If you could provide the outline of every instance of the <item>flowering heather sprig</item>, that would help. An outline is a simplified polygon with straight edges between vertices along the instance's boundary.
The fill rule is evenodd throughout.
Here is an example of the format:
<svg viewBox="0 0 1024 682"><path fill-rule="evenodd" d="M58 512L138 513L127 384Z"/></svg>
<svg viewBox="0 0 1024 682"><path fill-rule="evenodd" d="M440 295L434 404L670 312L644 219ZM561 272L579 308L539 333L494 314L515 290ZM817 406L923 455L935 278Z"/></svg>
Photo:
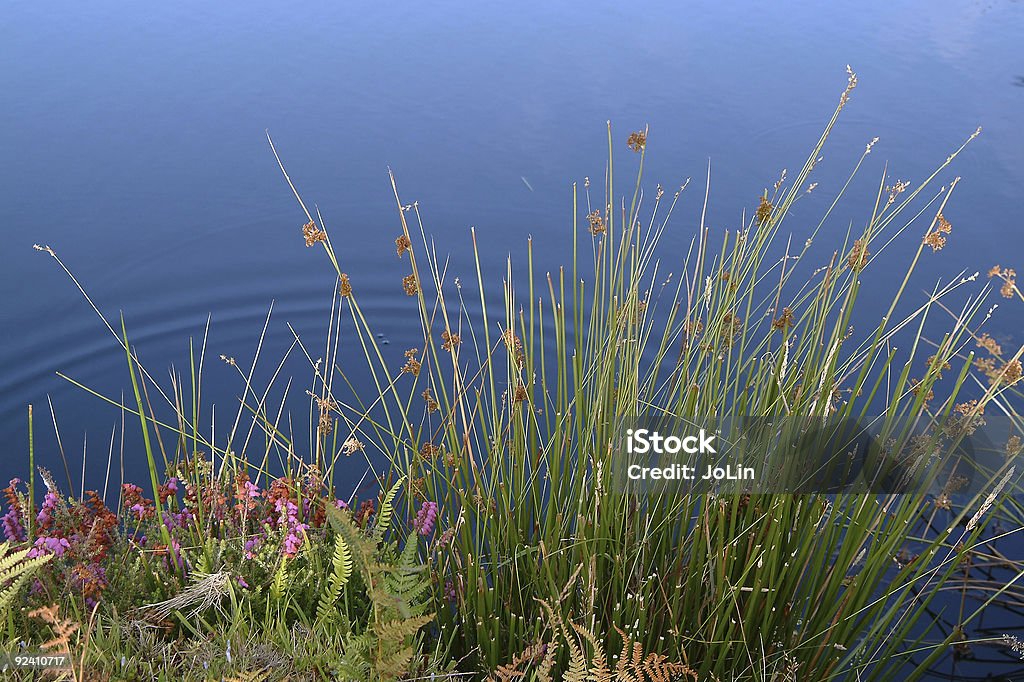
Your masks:
<svg viewBox="0 0 1024 682"><path fill-rule="evenodd" d="M13 542L19 542L26 540L26 534L22 523L21 508L21 503L16 489L22 482L20 478L11 478L8 486L2 490L8 509L2 519L3 531L7 540Z"/></svg>
<svg viewBox="0 0 1024 682"><path fill-rule="evenodd" d="M52 554L58 557L63 556L66 550L70 549L70 544L66 538L60 537L38 537L32 548L27 554L27 558L33 558Z"/></svg>
<svg viewBox="0 0 1024 682"><path fill-rule="evenodd" d="M236 500L234 507L239 516L247 515L251 511L255 509L257 505L257 500L263 496L257 485L251 482L246 473L241 472L236 476L234 490L234 496Z"/></svg>
<svg viewBox="0 0 1024 682"><path fill-rule="evenodd" d="M75 563L70 572L71 584L81 590L88 608L92 608L101 596L103 591L108 585L105 568L95 562Z"/></svg>
<svg viewBox="0 0 1024 682"><path fill-rule="evenodd" d="M166 484L163 484L158 487L158 492L161 505L165 504L167 499L176 495L178 491L178 479L175 477L171 477Z"/></svg>
<svg viewBox="0 0 1024 682"><path fill-rule="evenodd" d="M263 541L262 536L255 536L245 541L244 546L244 555L246 559L253 559Z"/></svg>
<svg viewBox="0 0 1024 682"><path fill-rule="evenodd" d="M450 581L446 581L444 588L444 597L448 600L453 602L457 600L457 591L455 585L453 581L449 580Z"/></svg>
<svg viewBox="0 0 1024 682"><path fill-rule="evenodd" d="M177 539L171 538L170 552L166 544L158 544L154 547L156 555L164 557L164 565L169 570L180 570L187 575L189 565L187 560L183 556L181 550L181 546Z"/></svg>
<svg viewBox="0 0 1024 682"><path fill-rule="evenodd" d="M278 499L275 504L276 509L279 515L278 522L279 526L287 530L283 545L284 556L293 557L297 554L302 542L303 532L309 528L308 524L298 522L298 506L289 499Z"/></svg>
<svg viewBox="0 0 1024 682"><path fill-rule="evenodd" d="M36 518L37 524L40 530L44 532L49 530L53 523L53 515L56 510L59 499L59 495L54 491L47 491L42 504Z"/></svg>
<svg viewBox="0 0 1024 682"><path fill-rule="evenodd" d="M7 540L11 542L20 542L26 540L26 533L21 523L20 514L16 508L11 507L2 518L3 531Z"/></svg>
<svg viewBox="0 0 1024 682"><path fill-rule="evenodd" d="M430 535L434 530L438 514L438 506L436 502L430 501L424 501L421 506L413 525L415 530L422 536Z"/></svg>
<svg viewBox="0 0 1024 682"><path fill-rule="evenodd" d="M74 513L80 533L86 535L84 551L94 561L100 561L105 558L109 549L113 545L118 525L117 516L104 504L97 491L91 490L85 492L84 502L74 507Z"/></svg>
<svg viewBox="0 0 1024 682"><path fill-rule="evenodd" d="M142 521L154 517L153 501L147 498L142 495L142 490L139 486L128 483L122 484L123 496L123 507L133 513L137 521Z"/></svg>

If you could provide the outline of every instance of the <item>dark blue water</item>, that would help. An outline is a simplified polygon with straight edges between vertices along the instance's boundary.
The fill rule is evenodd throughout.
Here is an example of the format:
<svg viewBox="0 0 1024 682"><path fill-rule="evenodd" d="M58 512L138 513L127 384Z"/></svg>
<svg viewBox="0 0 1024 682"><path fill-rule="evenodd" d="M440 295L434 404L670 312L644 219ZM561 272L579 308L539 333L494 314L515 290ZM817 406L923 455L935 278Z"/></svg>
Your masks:
<svg viewBox="0 0 1024 682"><path fill-rule="evenodd" d="M627 132L651 125L646 178L669 189L695 177L666 248L684 248L698 212L708 159L712 165L710 226L734 228L784 167L795 173L831 113L851 63L861 80L816 174L819 187L788 224L802 240L869 139L880 136L857 190L864 201L839 216L822 238L840 243L848 222L863 226L885 161L892 177L920 181L980 124L985 130L941 180L964 176L945 214L955 226L949 248L926 258L915 292L963 269L985 271L995 263L1024 270L1020 204L1024 175L1024 51L1024 2L978 2L859 3L845 11L806 1L758 7L614 3L498 5L189 2L137 5L106 2L7 3L0 12L0 228L4 233L0 277L0 434L4 478L26 472L26 405L36 405L38 458L62 472L47 400L53 403L73 479L79 481L83 447L88 454L90 479L102 474L119 412L55 376L58 370L116 399L130 386L123 354L56 262L31 248L35 243L52 245L114 323L121 311L144 364L165 384L169 367L188 373L188 337L200 340L212 314L204 389L230 424L242 385L235 370L216 360L222 354L250 362L269 306L275 302L264 359L268 375L292 338L285 321L320 348L334 275L328 261L301 241L303 217L277 169L264 135L269 128L304 198L321 208L354 286L397 359L419 331L412 300L404 297L392 240L400 230L386 168L395 170L404 201L417 200L441 250L454 253L451 274L471 281L468 228L475 225L496 295L508 253L522 255L526 235L534 235L541 272L564 262L571 218L570 183L603 176L606 120L613 122L622 159ZM993 326L1006 347L1023 341L1024 304L1001 300ZM889 294L899 282L883 276L866 284L868 296ZM128 471L142 471L136 450L126 453ZM301 387L306 387L302 363L292 364Z"/></svg>

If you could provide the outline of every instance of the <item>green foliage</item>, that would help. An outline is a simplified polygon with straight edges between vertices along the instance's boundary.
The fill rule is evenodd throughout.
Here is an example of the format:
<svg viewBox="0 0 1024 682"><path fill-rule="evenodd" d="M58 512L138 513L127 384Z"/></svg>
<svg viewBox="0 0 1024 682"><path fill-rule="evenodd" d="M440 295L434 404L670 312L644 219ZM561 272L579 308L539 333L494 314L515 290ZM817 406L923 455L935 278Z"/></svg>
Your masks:
<svg viewBox="0 0 1024 682"><path fill-rule="evenodd" d="M326 588L323 592L317 607L316 617L318 625L327 621L337 612L333 609L343 587L348 583L353 571L353 562L352 553L341 534L338 534L335 539L335 547L331 565L332 569Z"/></svg>
<svg viewBox="0 0 1024 682"><path fill-rule="evenodd" d="M422 647L421 629L435 618L426 612L430 604L430 581L425 568L419 561L417 535L411 535L395 561L382 562L378 556L376 539L380 529L389 518L382 514L372 538L364 537L347 513L329 509L330 524L351 550L354 562L363 577L372 605L372 616L365 629L346 638L342 646L343 654L338 670L344 677L359 680L387 681L399 679L409 671ZM386 507L398 488L397 483L385 497Z"/></svg>
<svg viewBox="0 0 1024 682"><path fill-rule="evenodd" d="M9 542L2 542L0 546L0 616L5 615L10 605L22 588L41 566L45 564L51 559L53 555L46 555L28 558L30 548L11 551Z"/></svg>

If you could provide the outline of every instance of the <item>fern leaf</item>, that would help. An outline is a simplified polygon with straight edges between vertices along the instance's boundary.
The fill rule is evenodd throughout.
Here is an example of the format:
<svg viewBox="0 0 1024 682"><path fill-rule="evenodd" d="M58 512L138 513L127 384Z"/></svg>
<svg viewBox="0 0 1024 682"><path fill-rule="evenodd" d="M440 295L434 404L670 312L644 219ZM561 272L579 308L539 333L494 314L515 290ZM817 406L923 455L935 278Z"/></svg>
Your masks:
<svg viewBox="0 0 1024 682"><path fill-rule="evenodd" d="M282 556L271 585L270 596L274 601L279 600L283 597L288 585L288 559Z"/></svg>
<svg viewBox="0 0 1024 682"><path fill-rule="evenodd" d="M10 603L15 597L23 586L32 576L39 567L51 560L53 555L47 555L31 558L26 558L31 549L24 549L9 553L9 542L2 542L0 546L0 614L4 613Z"/></svg>
<svg viewBox="0 0 1024 682"><path fill-rule="evenodd" d="M395 483L383 498L381 506L374 529L373 538L378 545L383 539L383 537L390 524L393 513L393 501L406 477L402 475Z"/></svg>
<svg viewBox="0 0 1024 682"><path fill-rule="evenodd" d="M326 621L344 586L351 577L353 570L353 564L352 553L342 535L338 534L335 540L335 547L332 560L333 570L329 577L327 586L320 598L317 609L317 621L322 622Z"/></svg>

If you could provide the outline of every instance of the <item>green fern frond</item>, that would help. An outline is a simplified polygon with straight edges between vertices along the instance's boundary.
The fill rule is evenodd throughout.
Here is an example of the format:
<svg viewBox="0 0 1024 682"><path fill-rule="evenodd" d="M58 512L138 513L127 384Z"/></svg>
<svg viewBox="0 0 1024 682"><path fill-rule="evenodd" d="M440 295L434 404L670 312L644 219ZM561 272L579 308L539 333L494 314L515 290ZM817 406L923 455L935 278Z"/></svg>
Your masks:
<svg viewBox="0 0 1024 682"><path fill-rule="evenodd" d="M289 580L288 561L287 557L282 556L271 585L270 596L272 600L281 600L287 589Z"/></svg>
<svg viewBox="0 0 1024 682"><path fill-rule="evenodd" d="M335 546L332 561L333 570L329 577L327 586L320 598L317 609L317 622L324 622L329 618L331 611L339 596L343 587L348 583L353 571L353 562L352 553L342 535L338 534L335 540Z"/></svg>
<svg viewBox="0 0 1024 682"><path fill-rule="evenodd" d="M4 541L0 546L0 613L4 613L10 603L15 597L23 586L32 576L36 570L51 559L53 555L47 555L31 558L27 558L31 548L9 552L10 544Z"/></svg>
<svg viewBox="0 0 1024 682"><path fill-rule="evenodd" d="M381 506L374 529L373 538L378 545L382 540L390 524L393 513L393 501L406 477L402 475L395 483L383 498Z"/></svg>

